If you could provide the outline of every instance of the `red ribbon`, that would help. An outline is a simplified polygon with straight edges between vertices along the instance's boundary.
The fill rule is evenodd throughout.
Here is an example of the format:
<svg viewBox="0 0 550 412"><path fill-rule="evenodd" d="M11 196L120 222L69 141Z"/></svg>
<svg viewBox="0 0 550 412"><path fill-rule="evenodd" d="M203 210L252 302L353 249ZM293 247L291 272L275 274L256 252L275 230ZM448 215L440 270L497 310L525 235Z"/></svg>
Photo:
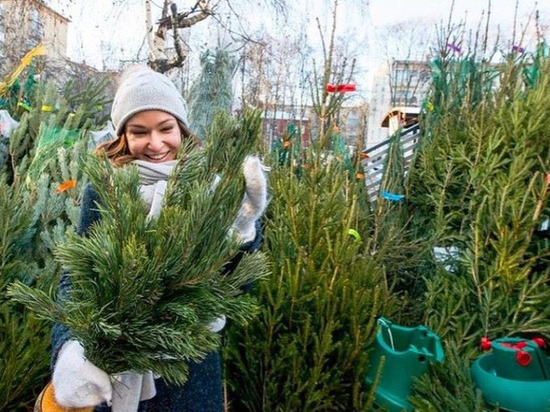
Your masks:
<svg viewBox="0 0 550 412"><path fill-rule="evenodd" d="M326 87L326 91L330 93L335 92L343 93L356 91L356 85L354 84L339 84L335 85L331 84L327 84Z"/></svg>

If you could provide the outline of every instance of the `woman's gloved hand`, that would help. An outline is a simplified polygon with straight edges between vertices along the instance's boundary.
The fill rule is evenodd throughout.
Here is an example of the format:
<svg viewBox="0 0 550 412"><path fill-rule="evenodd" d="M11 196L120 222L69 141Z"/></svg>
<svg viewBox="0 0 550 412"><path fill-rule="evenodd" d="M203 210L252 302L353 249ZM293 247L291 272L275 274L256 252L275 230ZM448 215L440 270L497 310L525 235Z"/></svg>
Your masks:
<svg viewBox="0 0 550 412"><path fill-rule="evenodd" d="M222 315L218 317L215 320L208 324L208 328L210 332L217 333L219 332L225 327L226 323L226 315Z"/></svg>
<svg viewBox="0 0 550 412"><path fill-rule="evenodd" d="M245 194L239 211L236 218L233 223L231 230L237 235L240 242L245 243L252 241L256 236L255 222L261 217L265 210L267 205L267 180L264 171L267 170L262 164L260 160L257 156L247 156L243 163L243 172L245 180Z"/></svg>
<svg viewBox="0 0 550 412"><path fill-rule="evenodd" d="M54 368L52 380L56 399L58 404L67 408L77 408L92 407L100 404L104 402L110 403L112 399L112 386L108 374L94 365L85 358L83 346L77 341L71 340L64 344L59 353L57 361Z"/></svg>

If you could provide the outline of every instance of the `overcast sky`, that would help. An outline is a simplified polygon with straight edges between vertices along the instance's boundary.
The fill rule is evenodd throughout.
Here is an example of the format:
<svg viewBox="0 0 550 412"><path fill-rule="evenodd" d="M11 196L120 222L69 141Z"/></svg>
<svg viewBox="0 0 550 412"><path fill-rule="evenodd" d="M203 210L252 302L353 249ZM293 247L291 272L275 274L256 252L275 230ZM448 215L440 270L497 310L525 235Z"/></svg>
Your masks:
<svg viewBox="0 0 550 412"><path fill-rule="evenodd" d="M373 21L376 25L382 25L391 22L402 21L409 18L427 17L431 17L436 19L447 18L453 2L450 0L441 0L437 1L425 0L419 0L415 1L407 0L394 0L390 3L383 0L370 0L370 9ZM463 18L467 12L469 19L477 20L483 11L488 9L488 0L455 0L454 9L454 16L457 18ZM496 22L507 25L512 23L515 11L516 0L493 0L491 3L491 10L492 18ZM550 2L547 0L540 1L538 5L536 1L532 0L519 0L518 11L519 17L524 18L531 14L536 7L540 10L545 10L547 20L550 12ZM391 3L391 7L387 6Z"/></svg>
<svg viewBox="0 0 550 412"><path fill-rule="evenodd" d="M144 40L144 13L143 0L126 0L122 6L122 0L112 0L76 1L69 5L66 0L47 0L51 6L71 19L68 45L70 57L78 61L84 60L89 64L101 68L107 48L121 59L129 59L136 56ZM359 41L367 37L367 33L379 30L388 25L419 19L436 23L448 20L453 0L370 0L370 7L358 7L358 3L366 4L366 0L340 0L338 25L340 33L348 33ZM315 18L319 17L322 24L329 29L330 15L319 5L322 1L293 0L294 9L291 14L295 24L306 26L313 36L317 35ZM489 1L479 0L454 0L454 21L466 19L472 25L476 24L488 6ZM516 0L492 0L491 5L491 21L510 33L513 24L516 5ZM517 15L520 27L526 23L528 17L536 8L540 10L541 21L548 26L550 19L550 1L519 0ZM271 23L282 25L283 21L277 21L271 16L256 12L252 13L253 18L245 15L245 19L265 25ZM162 0L153 0L153 14L159 17ZM181 10L189 7L194 1L180 0L176 2ZM194 31L197 35L213 22L201 22ZM378 48L384 39L378 39Z"/></svg>

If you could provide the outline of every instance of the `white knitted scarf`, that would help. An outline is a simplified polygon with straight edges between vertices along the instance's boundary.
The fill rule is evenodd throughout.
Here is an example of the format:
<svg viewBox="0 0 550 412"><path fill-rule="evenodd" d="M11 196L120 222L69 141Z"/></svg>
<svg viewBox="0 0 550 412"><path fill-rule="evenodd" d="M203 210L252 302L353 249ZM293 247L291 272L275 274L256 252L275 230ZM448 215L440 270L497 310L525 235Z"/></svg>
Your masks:
<svg viewBox="0 0 550 412"><path fill-rule="evenodd" d="M139 169L140 181L142 185L151 185L155 183L160 180L167 180L175 165L177 164L178 160L174 160L161 163L154 163L142 160L135 160L131 163L136 165Z"/></svg>
<svg viewBox="0 0 550 412"><path fill-rule="evenodd" d="M143 199L150 208L147 219L151 219L158 216L160 212L164 195L167 185L167 181L178 161L176 160L159 163L154 163L141 160L136 160L131 163L138 167L140 179L140 192Z"/></svg>

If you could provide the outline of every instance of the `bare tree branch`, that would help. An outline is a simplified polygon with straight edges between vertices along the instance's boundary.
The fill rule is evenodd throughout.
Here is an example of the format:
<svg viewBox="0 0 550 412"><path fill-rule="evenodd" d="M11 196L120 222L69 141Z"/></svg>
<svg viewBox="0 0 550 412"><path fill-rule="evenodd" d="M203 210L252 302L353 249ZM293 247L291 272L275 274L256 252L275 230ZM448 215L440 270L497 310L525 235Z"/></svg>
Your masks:
<svg viewBox="0 0 550 412"><path fill-rule="evenodd" d="M147 22L148 44L151 51L148 63L150 67L160 72L165 72L173 68L182 66L187 57L181 43L181 39L179 35L178 30L192 27L211 16L216 16L214 11L221 2L225 2L233 12L238 19L238 14L233 11L229 0L197 0L193 7L188 10L182 11L178 11L175 3L170 0L164 0L161 18L157 22L156 31L150 19L150 0L146 0L146 4L149 8L149 14ZM175 52L176 56L170 57L166 52L166 47L167 33L172 30ZM286 9L286 0L261 0L284 13ZM249 42L253 40L245 33L240 35L245 41ZM233 35L237 34L226 27ZM216 19L220 24L220 20Z"/></svg>
<svg viewBox="0 0 550 412"><path fill-rule="evenodd" d="M186 58L181 42L178 29L183 28L188 28L214 14L209 0L200 0L188 11L182 12L178 12L177 5L169 0L164 0L161 18L158 22L158 26L153 36L153 27L150 18L150 4L148 11L147 28L150 51L150 55L148 65L155 70L163 73L175 67L181 67ZM174 45L176 56L172 58L168 57L165 51L166 35L169 30L172 30ZM146 8L150 1L146 0Z"/></svg>
<svg viewBox="0 0 550 412"><path fill-rule="evenodd" d="M189 11L177 13L176 19L176 28L188 28L204 20L214 14L209 0L199 0ZM172 16L163 16L158 22L159 26L159 30L163 30L165 31L172 28L173 23Z"/></svg>

